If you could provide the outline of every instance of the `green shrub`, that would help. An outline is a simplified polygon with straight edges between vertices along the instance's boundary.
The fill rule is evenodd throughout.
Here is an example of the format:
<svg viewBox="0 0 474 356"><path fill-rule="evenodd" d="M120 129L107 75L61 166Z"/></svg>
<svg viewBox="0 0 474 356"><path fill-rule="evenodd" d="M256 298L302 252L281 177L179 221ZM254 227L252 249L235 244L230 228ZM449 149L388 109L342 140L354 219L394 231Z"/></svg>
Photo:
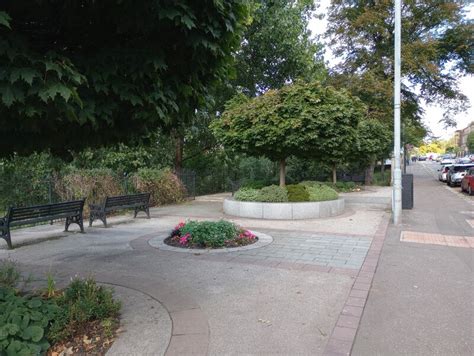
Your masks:
<svg viewBox="0 0 474 356"><path fill-rule="evenodd" d="M208 221L199 222L195 221L188 221L180 230L181 236L184 236L189 233L192 237L191 242L205 247L220 247L224 246L226 241L235 238L239 231L239 229L231 222L221 220L216 222Z"/></svg>
<svg viewBox="0 0 474 356"><path fill-rule="evenodd" d="M321 201L334 200L338 198L338 194L335 190L330 187L329 186L320 184L321 185L306 185L306 190L309 195L309 200L312 201Z"/></svg>
<svg viewBox="0 0 474 356"><path fill-rule="evenodd" d="M276 185L270 185L272 186L265 187L260 190L259 194L258 201L263 202L287 202L288 200L288 194L286 190L286 189Z"/></svg>
<svg viewBox="0 0 474 356"><path fill-rule="evenodd" d="M74 279L57 300L58 306L62 309L62 313L56 318L52 324L48 334L48 339L54 342L68 337L76 330L83 328L86 322L94 320L102 320L117 317L121 307L120 302L113 300L112 289L97 285L93 279Z"/></svg>
<svg viewBox="0 0 474 356"><path fill-rule="evenodd" d="M307 187L312 187L327 186L333 189L337 192L351 192L355 190L359 187L355 182L336 182L336 185L331 182L306 181L299 183Z"/></svg>
<svg viewBox="0 0 474 356"><path fill-rule="evenodd" d="M248 181L243 184L242 187L244 188L261 189L266 185L264 181L260 180L251 180L253 181Z"/></svg>
<svg viewBox="0 0 474 356"><path fill-rule="evenodd" d="M12 261L8 260L4 260L0 262L0 288L8 288L15 289L19 283L21 278L21 274L18 270L16 264Z"/></svg>
<svg viewBox="0 0 474 356"><path fill-rule="evenodd" d="M286 188L288 192L288 201L293 202L303 202L308 201L310 200L310 196L304 185L298 184L296 185L287 185Z"/></svg>
<svg viewBox="0 0 474 356"><path fill-rule="evenodd" d="M383 174L379 171L374 172L373 178L372 185L379 186L390 186L391 182L391 171L389 170L385 170Z"/></svg>
<svg viewBox="0 0 474 356"><path fill-rule="evenodd" d="M260 190L251 188L247 188L243 187L245 188L240 188L234 195L234 199L240 201L259 201L260 194Z"/></svg>
<svg viewBox="0 0 474 356"><path fill-rule="evenodd" d="M13 289L0 287L0 355L37 355L45 353L50 345L45 336L51 323L61 312L60 308L52 301L34 297L29 298L17 295Z"/></svg>
<svg viewBox="0 0 474 356"><path fill-rule="evenodd" d="M186 193L185 187L175 174L174 174L168 169L150 169L139 169L132 177L133 185L136 191L143 192L150 192L151 196L150 201L151 205L160 205L179 202L185 199Z"/></svg>
<svg viewBox="0 0 474 356"><path fill-rule="evenodd" d="M120 180L110 169L82 169L78 170L74 169L67 173L61 177L57 178L55 185L55 190L59 197L63 200L81 199L86 198L86 203L84 206L84 214L88 216L88 205L92 203L100 203L108 196L113 196L125 194Z"/></svg>

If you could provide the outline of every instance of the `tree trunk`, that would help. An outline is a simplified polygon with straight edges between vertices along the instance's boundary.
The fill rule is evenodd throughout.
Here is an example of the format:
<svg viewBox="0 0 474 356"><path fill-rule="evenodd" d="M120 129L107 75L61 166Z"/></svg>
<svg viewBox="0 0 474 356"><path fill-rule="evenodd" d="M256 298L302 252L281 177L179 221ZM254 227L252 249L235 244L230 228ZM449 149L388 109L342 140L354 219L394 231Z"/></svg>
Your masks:
<svg viewBox="0 0 474 356"><path fill-rule="evenodd" d="M286 163L285 159L281 159L280 162L280 187L285 187L286 168Z"/></svg>
<svg viewBox="0 0 474 356"><path fill-rule="evenodd" d="M375 162L373 159L370 164L366 169L365 174L365 185L370 185L373 183L373 179L375 166Z"/></svg>
<svg viewBox="0 0 474 356"><path fill-rule="evenodd" d="M183 136L179 133L175 132L173 136L174 136L175 146L174 169L176 173L181 173L182 169L183 155L183 150L184 140Z"/></svg>
<svg viewBox="0 0 474 356"><path fill-rule="evenodd" d="M382 162L381 169L381 175L382 179L385 179L385 159L382 159L381 162Z"/></svg>
<svg viewBox="0 0 474 356"><path fill-rule="evenodd" d="M336 164L334 164L332 168L332 183L335 184L336 184L337 180L337 175Z"/></svg>

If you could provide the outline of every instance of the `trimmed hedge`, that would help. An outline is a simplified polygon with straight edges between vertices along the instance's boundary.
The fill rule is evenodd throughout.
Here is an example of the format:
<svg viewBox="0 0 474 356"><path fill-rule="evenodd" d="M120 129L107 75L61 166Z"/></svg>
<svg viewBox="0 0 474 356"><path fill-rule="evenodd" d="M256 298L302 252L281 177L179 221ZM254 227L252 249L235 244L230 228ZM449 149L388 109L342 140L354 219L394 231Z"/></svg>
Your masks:
<svg viewBox="0 0 474 356"><path fill-rule="evenodd" d="M310 200L310 196L308 192L303 185L287 185L286 188L288 192L288 201L293 202L303 202L308 201Z"/></svg>
<svg viewBox="0 0 474 356"><path fill-rule="evenodd" d="M274 185L262 188L263 189L242 188L234 194L234 199L240 201L269 202L302 202L315 201L313 202L339 199L338 198L338 193L330 187L324 184L317 182L306 181L302 183L294 185L289 185L284 188Z"/></svg>
<svg viewBox="0 0 474 356"><path fill-rule="evenodd" d="M265 187L260 190L260 193L258 198L260 202L287 202L288 200L288 194L286 189L279 186L274 185L270 185L272 186Z"/></svg>

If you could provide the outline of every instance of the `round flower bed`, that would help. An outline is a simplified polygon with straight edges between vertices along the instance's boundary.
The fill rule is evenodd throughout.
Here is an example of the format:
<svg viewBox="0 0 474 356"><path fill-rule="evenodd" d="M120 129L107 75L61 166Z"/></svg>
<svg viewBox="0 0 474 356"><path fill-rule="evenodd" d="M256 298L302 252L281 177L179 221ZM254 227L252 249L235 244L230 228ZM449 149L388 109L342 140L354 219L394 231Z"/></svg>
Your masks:
<svg viewBox="0 0 474 356"><path fill-rule="evenodd" d="M170 246L192 249L206 249L227 248L238 247L253 244L258 240L258 237L248 230L242 228L228 221L221 220L219 221L204 221L200 222L196 221L181 222L173 229L169 237L163 241Z"/></svg>
<svg viewBox="0 0 474 356"><path fill-rule="evenodd" d="M310 219L326 218L339 215L344 212L345 204L344 199L338 197L338 193L330 187L322 183L310 181L306 181L299 184L282 187L273 185L257 189L255 188L243 187L237 191L232 199L225 199L224 204L224 212L229 215L247 218L277 220L287 220Z"/></svg>

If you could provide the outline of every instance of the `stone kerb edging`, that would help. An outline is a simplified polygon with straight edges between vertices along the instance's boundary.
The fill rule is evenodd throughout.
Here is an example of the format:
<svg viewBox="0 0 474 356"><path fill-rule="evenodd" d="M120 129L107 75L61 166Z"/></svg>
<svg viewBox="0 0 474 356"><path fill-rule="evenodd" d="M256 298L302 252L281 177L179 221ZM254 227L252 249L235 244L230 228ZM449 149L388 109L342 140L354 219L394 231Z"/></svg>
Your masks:
<svg viewBox="0 0 474 356"><path fill-rule="evenodd" d="M235 252L242 251L259 248L268 245L273 242L273 238L269 235L260 232L252 231L251 232L258 237L258 240L252 244L239 247L228 248L210 249L193 249L181 248L168 245L163 241L169 236L163 234L159 235L148 240L148 244L153 247L162 250L172 251L177 252L207 254L214 254L230 252Z"/></svg>
<svg viewBox="0 0 474 356"><path fill-rule="evenodd" d="M246 218L277 220L291 220L312 219L333 217L344 213L345 201L342 197L336 200L316 202L295 202L275 203L253 202L237 201L233 199L224 199L224 212L229 215Z"/></svg>

